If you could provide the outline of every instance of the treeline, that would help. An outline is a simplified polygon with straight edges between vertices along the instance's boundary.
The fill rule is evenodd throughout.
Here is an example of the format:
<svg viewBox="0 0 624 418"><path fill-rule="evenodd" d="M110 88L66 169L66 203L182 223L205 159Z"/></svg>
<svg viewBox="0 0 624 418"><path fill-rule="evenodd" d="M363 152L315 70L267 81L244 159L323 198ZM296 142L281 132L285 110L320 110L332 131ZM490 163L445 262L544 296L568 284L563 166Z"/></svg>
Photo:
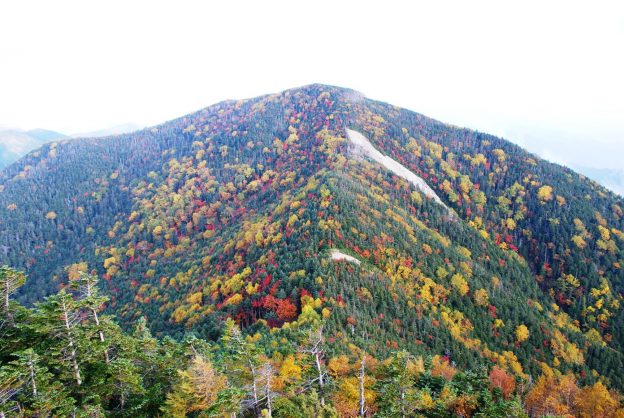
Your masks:
<svg viewBox="0 0 624 418"><path fill-rule="evenodd" d="M209 342L189 334L180 342L167 337L159 341L150 334L144 319L138 320L131 332L124 333L111 317L99 312L108 299L99 293L97 276L81 271L69 271L70 285L29 309L12 300L12 296L25 281L25 274L5 266L0 269L2 300L0 364L0 417L250 417L347 417L370 416L395 417L427 416L438 417L513 417L555 415L589 417L624 417L618 393L608 391L601 382L580 389L571 374L563 375L548 369L535 384L516 379L499 367L458 370L446 356L421 357L399 350L386 358L376 358L354 344L341 354L336 354L324 333L325 312L319 313L315 301L308 296L301 313L296 320L270 332L245 335L233 320L224 321L222 335L217 341Z"/></svg>

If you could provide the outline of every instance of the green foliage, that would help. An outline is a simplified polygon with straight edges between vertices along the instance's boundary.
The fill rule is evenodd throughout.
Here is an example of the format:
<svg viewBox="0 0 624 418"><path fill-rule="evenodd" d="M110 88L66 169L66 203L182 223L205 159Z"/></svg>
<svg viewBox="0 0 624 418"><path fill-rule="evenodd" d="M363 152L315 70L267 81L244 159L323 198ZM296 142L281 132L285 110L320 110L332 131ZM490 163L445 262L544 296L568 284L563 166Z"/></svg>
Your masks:
<svg viewBox="0 0 624 418"><path fill-rule="evenodd" d="M132 353L131 345L98 308L106 301L96 293L87 295L93 272L103 279L100 284L110 300L106 313L114 313L125 331L145 316L137 331L150 349L140 347L138 371L157 360L162 372L143 376L143 396L132 373L119 383L106 378L99 381L98 389L114 385L120 388L109 404L147 398L147 410L159 411L170 388L144 382L172 382L177 375L176 359L159 354L189 333L211 341L230 340L224 318L232 318L242 335L261 335L248 342L243 336L237 346L229 346L232 364L242 363L243 340L259 352L275 343L286 351L296 338L299 323L315 323L324 318L324 335L338 355L352 343L381 359L400 348L420 356L446 356L462 369L494 364L520 379L539 376L543 365L573 373L586 384L602 378L616 388L624 388L624 310L620 307L624 290L624 201L575 172L536 158L507 141L474 131L456 128L400 108L362 98L350 90L316 85L250 100L224 102L154 128L112 138L86 139L48 144L0 173L0 262L23 268L30 276L17 297L27 307L41 301L71 281L74 302L69 303L73 317L81 319L67 333L46 316L59 308L54 298L38 309L47 313L32 318L19 332L12 326L4 330L3 358L15 353L20 332L30 333L30 339L60 338L54 343L47 341L60 377L70 390L81 391L66 353L70 335L76 346L78 370L84 375L90 362L113 367L116 352ZM344 131L345 126L363 133L378 150L421 177L451 211L382 166L354 152ZM25 311L12 302L1 312L20 321ZM358 262L331 259L331 249L338 249ZM264 341L263 336L280 330L285 341ZM246 379L251 372L241 369L231 379ZM257 359L260 369L271 362L268 358ZM94 269L66 266L86 263ZM19 277L2 269L3 277ZM88 395L104 398L97 390Z"/></svg>
<svg viewBox="0 0 624 418"><path fill-rule="evenodd" d="M426 416L526 417L512 386L507 397L496 384L504 372L491 373L489 379L486 367L460 371L447 358L438 356L424 358L408 351L392 352L378 359L353 343L348 344L348 355L331 357L326 367L325 353L336 352L337 347L325 341L325 320L303 321L263 334L245 335L231 319L226 320L223 338L211 343L189 334L181 343L166 337L160 341L152 337L144 319L139 319L131 334L123 333L109 317L103 318L95 326L94 307L87 303L83 291L68 292L65 288L30 309L24 309L18 321L10 325L16 329L16 351L3 356L0 366L0 412L6 416L73 416L149 417L161 415L175 417L267 416L284 417L353 417L358 415L387 417ZM531 388L528 400L531 408L539 408L543 396L574 397L575 410L582 414L589 410L611 411L614 415L624 412L615 393L609 393L601 382L580 388L575 385L572 374L557 378L547 369L537 384ZM82 276L80 283L90 285L91 295L98 295L97 278ZM313 309L316 302L308 296L304 306ZM549 404L547 408L569 408L565 405ZM551 385L555 393L546 392Z"/></svg>

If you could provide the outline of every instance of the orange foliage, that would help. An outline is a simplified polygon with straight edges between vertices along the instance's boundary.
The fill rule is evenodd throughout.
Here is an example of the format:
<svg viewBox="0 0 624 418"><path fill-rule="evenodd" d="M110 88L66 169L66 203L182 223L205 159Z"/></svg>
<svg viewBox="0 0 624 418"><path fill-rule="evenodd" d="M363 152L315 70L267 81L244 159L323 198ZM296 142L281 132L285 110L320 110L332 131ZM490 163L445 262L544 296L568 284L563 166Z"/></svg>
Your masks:
<svg viewBox="0 0 624 418"><path fill-rule="evenodd" d="M451 380L457 372L457 371L450 363L448 359L441 357L437 355L432 358L431 374L434 376L438 376L442 377L447 380Z"/></svg>
<svg viewBox="0 0 624 418"><path fill-rule="evenodd" d="M515 381L514 377L506 372L498 366L494 366L489 375L489 380L492 387L496 387L500 388L502 392L505 399L509 399L514 391L515 389Z"/></svg>

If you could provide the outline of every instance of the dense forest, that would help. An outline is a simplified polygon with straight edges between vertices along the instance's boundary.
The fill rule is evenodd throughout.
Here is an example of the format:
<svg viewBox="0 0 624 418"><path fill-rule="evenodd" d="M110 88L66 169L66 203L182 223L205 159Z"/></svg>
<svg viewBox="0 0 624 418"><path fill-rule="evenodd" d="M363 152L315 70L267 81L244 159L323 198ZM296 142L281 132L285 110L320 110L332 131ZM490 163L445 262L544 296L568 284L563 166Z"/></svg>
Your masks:
<svg viewBox="0 0 624 418"><path fill-rule="evenodd" d="M135 410L149 417L161 410L168 396L192 397L193 367L209 367L215 380L242 391L242 399L218 410L251 414L267 409L266 401L250 403L246 385L226 361L233 333L257 350L258 364L279 371L288 355L303 375L274 389L294 409L316 408L326 395L327 414L358 415L358 377L365 368L371 387L365 413L395 416L454 414L468 416L498 405L503 416L526 413L587 416L582 399L586 395L619 403L619 396L611 389L624 390L624 314L621 307L624 284L624 200L569 169L544 161L503 139L438 122L416 113L362 97L355 91L318 84L248 100L223 102L174 121L123 136L51 142L0 173L0 262L27 272L28 278L15 294L26 324L45 315L41 307L60 295L75 305L77 326L94 333L88 310L98 311L101 301L87 309L72 286L81 277L101 277L102 293L109 298L104 314L116 316L123 332L108 318L112 333L125 343L98 344L93 350L115 351L133 365L141 391L159 393ZM32 326L14 328L20 344L3 350L3 365L19 363L22 350L34 349L48 373L62 373L45 352L44 335ZM180 357L162 369L162 382L151 382L145 370L156 367L136 358L137 324L157 353ZM319 363L334 387L322 389L305 375L314 369L303 354L312 334L323 341L326 357ZM347 129L362 134L380 155L428 184L426 189L370 158L349 139ZM81 396L81 387L66 395L75 409L95 405L110 414L125 410L111 391L92 402ZM385 384L397 388L395 379L408 379L411 411L395 411L396 401L382 401ZM470 399L473 408L462 413L437 398L445 390ZM109 363L101 355L93 360L94 375L103 380ZM418 409L427 388L434 409ZM341 372L332 372L332 360L345 362ZM188 414L209 410L206 399ZM171 394L177 384L187 388L187 394ZM498 387L496 378L514 389ZM129 344L127 356L119 346Z"/></svg>
<svg viewBox="0 0 624 418"><path fill-rule="evenodd" d="M320 300L307 295L302 298L302 311L296 320L269 333L257 333L245 336L233 319L226 320L223 335L216 341L210 343L189 332L180 342L167 337L160 340L153 337L143 317L125 334L109 315L99 313L107 298L100 294L97 276L75 267L68 269L69 286L27 309L10 298L26 280L25 274L4 266L0 270L3 303L1 317L3 344L0 348L0 417L159 417L234 417L238 416L287 417L355 417L372 415L386 417L428 416L439 417L521 417L554 414L559 416L604 417L624 417L618 394L609 390L600 382L580 388L571 372L564 375L546 367L536 383L530 386L499 366L458 370L447 356L418 356L399 349L379 359L353 343L345 350L335 351L335 344L326 338L325 328L327 316Z"/></svg>

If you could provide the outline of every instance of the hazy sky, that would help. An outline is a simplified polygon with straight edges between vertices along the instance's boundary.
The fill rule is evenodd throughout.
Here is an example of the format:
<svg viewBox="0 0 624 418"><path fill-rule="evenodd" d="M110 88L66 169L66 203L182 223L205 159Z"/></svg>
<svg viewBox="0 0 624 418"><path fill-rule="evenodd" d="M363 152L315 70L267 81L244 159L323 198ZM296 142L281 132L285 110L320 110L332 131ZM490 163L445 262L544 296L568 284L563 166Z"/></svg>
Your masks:
<svg viewBox="0 0 624 418"><path fill-rule="evenodd" d="M367 96L400 105L450 123L501 135L559 162L624 168L624 1L561 1L423 2L269 1L48 1L19 0L0 3L0 124L23 128L42 127L68 133L89 131L121 123L156 124L228 98L244 98L316 82L355 88Z"/></svg>

